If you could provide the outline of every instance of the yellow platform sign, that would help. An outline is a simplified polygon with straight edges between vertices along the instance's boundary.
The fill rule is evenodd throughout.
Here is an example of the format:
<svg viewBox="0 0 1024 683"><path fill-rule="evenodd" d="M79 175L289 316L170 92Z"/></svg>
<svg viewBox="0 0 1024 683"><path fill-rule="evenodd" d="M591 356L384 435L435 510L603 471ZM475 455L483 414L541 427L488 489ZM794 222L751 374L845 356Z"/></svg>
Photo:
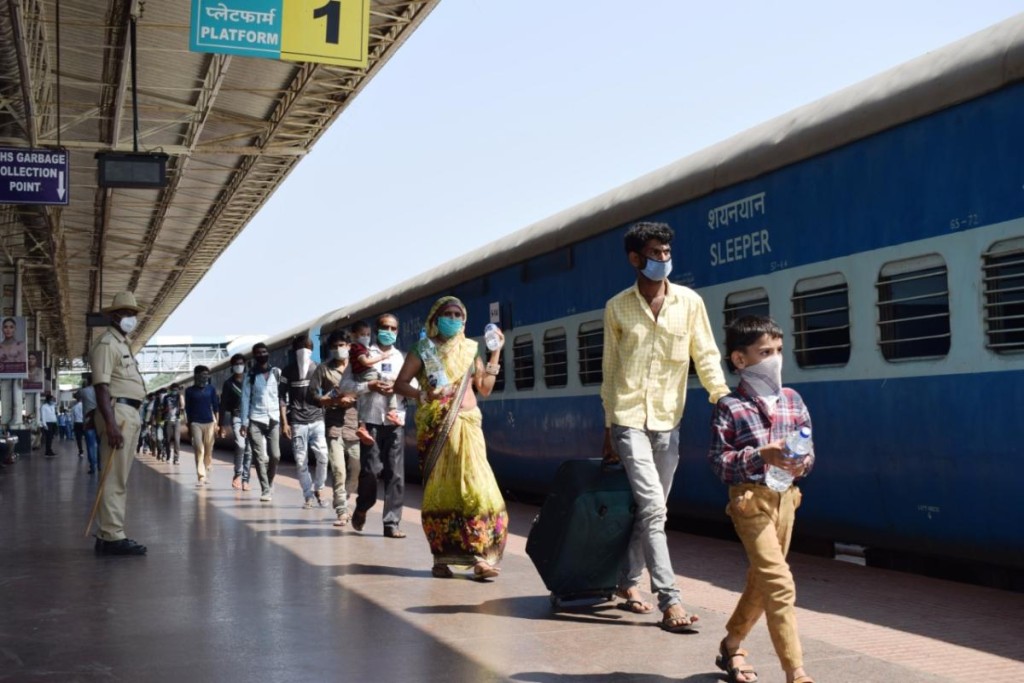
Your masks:
<svg viewBox="0 0 1024 683"><path fill-rule="evenodd" d="M366 67L368 59L368 45L370 14L370 0L283 0L282 29L280 55L284 60L316 62L355 67Z"/></svg>

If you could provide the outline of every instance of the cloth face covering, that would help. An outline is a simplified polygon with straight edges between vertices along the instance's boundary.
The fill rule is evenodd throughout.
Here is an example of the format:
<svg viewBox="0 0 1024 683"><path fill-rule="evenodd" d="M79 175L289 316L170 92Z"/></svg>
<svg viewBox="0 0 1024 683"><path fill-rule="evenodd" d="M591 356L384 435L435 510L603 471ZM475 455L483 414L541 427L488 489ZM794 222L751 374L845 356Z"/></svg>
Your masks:
<svg viewBox="0 0 1024 683"><path fill-rule="evenodd" d="M312 350L305 348L296 349L296 359L300 372L300 377L304 379L308 372L311 361Z"/></svg>
<svg viewBox="0 0 1024 683"><path fill-rule="evenodd" d="M738 370L741 379L755 395L763 397L772 396L777 396L781 393L782 385L781 375L782 367L782 355L775 354L756 364Z"/></svg>

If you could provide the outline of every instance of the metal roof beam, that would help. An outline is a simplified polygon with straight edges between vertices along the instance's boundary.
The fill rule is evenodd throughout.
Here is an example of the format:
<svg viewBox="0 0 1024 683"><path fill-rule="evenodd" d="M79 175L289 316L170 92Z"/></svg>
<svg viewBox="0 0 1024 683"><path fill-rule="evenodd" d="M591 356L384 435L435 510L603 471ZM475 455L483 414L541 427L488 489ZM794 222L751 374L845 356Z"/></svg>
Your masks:
<svg viewBox="0 0 1024 683"><path fill-rule="evenodd" d="M231 55L214 54L210 58L199 96L194 104L194 113L184 136L184 146L191 151L196 146L209 117L231 62ZM166 219L167 212L175 199L177 189L186 172L191 159L190 155L176 157L176 165L168 186L163 190L157 214L152 223L145 239L145 244L137 260L128 289L134 291L138 284L140 277Z"/></svg>

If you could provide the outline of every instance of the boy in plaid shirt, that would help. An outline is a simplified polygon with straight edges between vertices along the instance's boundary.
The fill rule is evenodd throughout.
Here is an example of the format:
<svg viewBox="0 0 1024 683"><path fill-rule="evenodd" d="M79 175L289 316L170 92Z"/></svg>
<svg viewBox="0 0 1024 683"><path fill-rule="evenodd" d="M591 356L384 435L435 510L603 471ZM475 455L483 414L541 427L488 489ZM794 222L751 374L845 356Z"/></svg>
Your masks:
<svg viewBox="0 0 1024 683"><path fill-rule="evenodd" d="M734 321L726 330L726 354L739 373L740 385L717 402L712 419L712 434L709 458L713 470L729 488L729 503L726 510L747 553L750 564L745 589L726 627L727 633L720 646L716 663L731 683L751 683L757 680L756 670L745 662L747 652L739 647L763 612L766 617L769 633L788 683L814 683L804 670L795 616L795 586L786 558L792 534L795 512L801 501L801 493L795 485L780 493L765 486L765 470L769 465L785 469L799 479L808 475L814 463L814 451L802 458L785 457L785 438L802 426L811 427L810 416L798 392L781 386L783 332L776 322L767 316L747 316Z"/></svg>

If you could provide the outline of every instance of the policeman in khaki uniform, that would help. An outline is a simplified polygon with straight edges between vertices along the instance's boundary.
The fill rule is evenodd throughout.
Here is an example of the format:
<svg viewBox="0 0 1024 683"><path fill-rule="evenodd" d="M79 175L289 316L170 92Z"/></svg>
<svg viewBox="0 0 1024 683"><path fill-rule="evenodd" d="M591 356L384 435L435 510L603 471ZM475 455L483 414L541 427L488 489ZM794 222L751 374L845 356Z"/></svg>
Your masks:
<svg viewBox="0 0 1024 683"><path fill-rule="evenodd" d="M99 494L98 521L95 549L98 554L125 556L146 555L146 547L126 537L124 526L127 496L127 482L141 428L140 408L146 396L145 386L126 337L137 325L136 314L141 310L132 292L120 292L115 296L111 305L102 311L110 317L110 326L93 347L90 356L97 406L95 413L96 430L101 442L100 454L104 477Z"/></svg>

